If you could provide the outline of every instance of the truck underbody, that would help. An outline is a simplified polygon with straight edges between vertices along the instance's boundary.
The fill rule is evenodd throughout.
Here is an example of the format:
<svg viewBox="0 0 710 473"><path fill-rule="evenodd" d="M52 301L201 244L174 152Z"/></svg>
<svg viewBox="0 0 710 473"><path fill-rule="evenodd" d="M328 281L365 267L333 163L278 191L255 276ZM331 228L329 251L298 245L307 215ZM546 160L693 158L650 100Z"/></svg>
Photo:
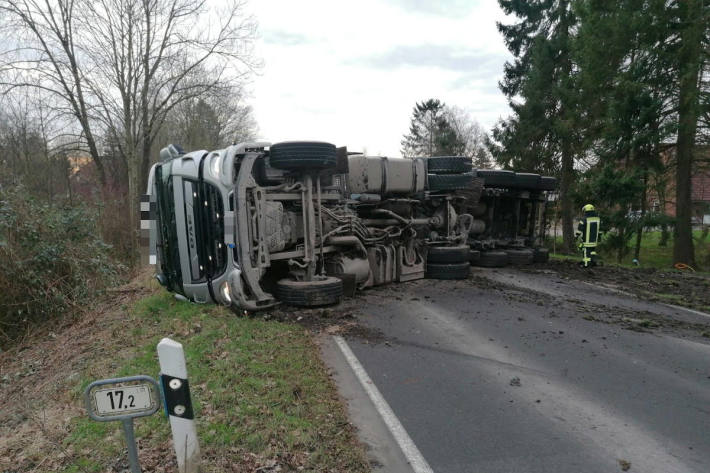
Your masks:
<svg viewBox="0 0 710 473"><path fill-rule="evenodd" d="M162 161L151 168L147 199L155 211L149 222L151 252L158 267L157 278L166 288L196 302L213 302L248 311L266 309L281 302L302 307L333 304L355 291L377 285L423 278L452 279L467 277L469 262L500 266L507 255L525 250L532 260L544 230L544 210L547 192L555 189L554 179L508 171L473 170L469 159L461 157L395 158L364 156L327 143L313 142L256 143L237 144L216 152L198 151L185 154L172 145L161 152Z"/></svg>

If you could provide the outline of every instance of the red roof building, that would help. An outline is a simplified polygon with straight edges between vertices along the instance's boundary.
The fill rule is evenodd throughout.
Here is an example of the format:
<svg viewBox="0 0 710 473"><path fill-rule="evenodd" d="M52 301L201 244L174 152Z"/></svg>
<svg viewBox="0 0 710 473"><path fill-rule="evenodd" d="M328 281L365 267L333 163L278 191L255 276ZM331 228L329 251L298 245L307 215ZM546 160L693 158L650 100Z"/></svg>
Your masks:
<svg viewBox="0 0 710 473"><path fill-rule="evenodd" d="M691 178L691 198L693 207L694 223L710 225L710 145L696 146L695 153L693 174ZM670 216L675 216L675 198L676 186L674 166L669 166L669 172L664 176L665 186L657 187L649 192L649 209L657 211L661 211ZM663 161L668 164L673 163L675 159L676 147L672 145L665 148L662 152Z"/></svg>

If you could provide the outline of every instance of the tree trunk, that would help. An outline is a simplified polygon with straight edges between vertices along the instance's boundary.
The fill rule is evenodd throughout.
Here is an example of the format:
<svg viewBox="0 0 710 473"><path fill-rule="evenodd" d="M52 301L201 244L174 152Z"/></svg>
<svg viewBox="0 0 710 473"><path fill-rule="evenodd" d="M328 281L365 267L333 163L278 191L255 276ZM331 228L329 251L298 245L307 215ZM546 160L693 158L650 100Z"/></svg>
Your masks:
<svg viewBox="0 0 710 473"><path fill-rule="evenodd" d="M147 189L148 176L150 171L151 164L152 146L151 142L150 137L144 136L143 140L141 162L141 167L140 182L143 189Z"/></svg>
<svg viewBox="0 0 710 473"><path fill-rule="evenodd" d="M561 160L562 169L560 187L561 212L562 222L563 244L563 252L569 254L574 252L574 204L572 198L572 187L574 179L573 158L572 153L566 148L564 148Z"/></svg>
<svg viewBox="0 0 710 473"><path fill-rule="evenodd" d="M562 67L562 82L557 85L561 99L561 107L558 120L561 120L565 131L561 137L561 171L560 194L562 209L563 252L573 253L575 249L574 224L574 204L572 194L574 182L574 138L573 129L576 118L574 114L575 110L575 104L570 97L575 96L572 92L570 82L566 80L572 77L572 64L571 53L570 30L574 24L569 1L563 1L558 7L563 13L560 20L560 38L563 48L560 60Z"/></svg>
<svg viewBox="0 0 710 473"><path fill-rule="evenodd" d="M647 190L648 180L645 176L643 181L644 185L641 198L641 213L639 219L637 223L636 242L634 252L634 258L639 260L640 255L640 251L644 227L643 226L643 221L645 217L647 210Z"/></svg>
<svg viewBox="0 0 710 473"><path fill-rule="evenodd" d="M621 264L622 261L624 256L625 250L627 244L626 235L626 230L623 228L619 229L620 242L621 242L617 249L617 264Z"/></svg>
<svg viewBox="0 0 710 473"><path fill-rule="evenodd" d="M128 190L129 219L130 231L129 245L130 251L129 259L132 263L137 261L139 254L140 205L140 198L142 194L141 178L140 173L141 168L140 163L135 155L129 156L127 160Z"/></svg>
<svg viewBox="0 0 710 473"><path fill-rule="evenodd" d="M697 126L699 93L698 80L701 62L703 30L702 13L702 0L686 0L680 3L683 19L688 24L681 32L681 46L678 56L679 90L676 181L676 234L674 242L673 255L674 263L695 264L695 260L691 221L692 215L691 182L692 164Z"/></svg>

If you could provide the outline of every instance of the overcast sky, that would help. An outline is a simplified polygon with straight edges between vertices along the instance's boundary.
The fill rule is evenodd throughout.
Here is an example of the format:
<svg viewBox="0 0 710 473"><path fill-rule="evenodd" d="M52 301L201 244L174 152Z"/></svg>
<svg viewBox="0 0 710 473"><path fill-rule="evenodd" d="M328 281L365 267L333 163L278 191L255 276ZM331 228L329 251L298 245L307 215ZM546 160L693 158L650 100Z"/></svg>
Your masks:
<svg viewBox="0 0 710 473"><path fill-rule="evenodd" d="M346 1L324 0L252 0L250 7L258 18L260 35L256 52L263 59L264 68L253 82L253 104L262 138L274 142L288 140L320 140L373 154L399 156L401 136L407 132L413 106L418 101L435 98L466 109L487 129L509 112L505 99L497 87L506 60L510 57L496 28L496 21L506 19L495 0L366 0Z"/></svg>

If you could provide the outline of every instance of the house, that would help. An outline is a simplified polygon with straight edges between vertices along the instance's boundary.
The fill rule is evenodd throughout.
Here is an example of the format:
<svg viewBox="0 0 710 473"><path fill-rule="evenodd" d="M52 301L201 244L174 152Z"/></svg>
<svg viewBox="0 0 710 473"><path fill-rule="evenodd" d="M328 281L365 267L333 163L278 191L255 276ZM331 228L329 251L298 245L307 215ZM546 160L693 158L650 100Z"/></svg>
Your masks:
<svg viewBox="0 0 710 473"><path fill-rule="evenodd" d="M710 145L698 145L695 149L694 163L691 181L691 196L693 211L693 223L710 225ZM676 215L675 202L676 185L675 178L675 166L670 166L666 174L651 184L649 192L649 209L658 212L663 212L671 217ZM663 162L668 164L675 162L676 144L665 145L661 153Z"/></svg>

